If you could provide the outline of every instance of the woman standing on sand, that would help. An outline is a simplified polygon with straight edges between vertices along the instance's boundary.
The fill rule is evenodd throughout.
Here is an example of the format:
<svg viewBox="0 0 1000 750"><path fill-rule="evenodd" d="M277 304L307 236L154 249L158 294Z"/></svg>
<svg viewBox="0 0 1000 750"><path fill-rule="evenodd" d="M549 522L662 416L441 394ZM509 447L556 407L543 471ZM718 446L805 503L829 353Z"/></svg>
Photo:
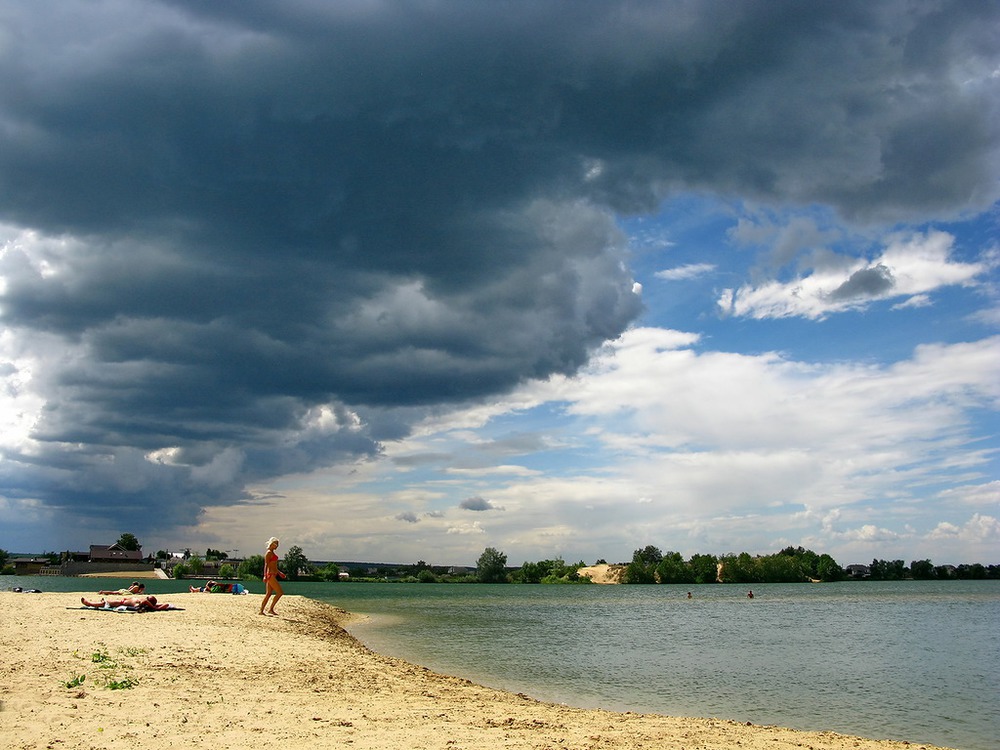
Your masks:
<svg viewBox="0 0 1000 750"><path fill-rule="evenodd" d="M273 536L267 543L267 549L264 556L264 569L263 580L265 584L265 594L261 604L260 614L265 614L265 608L273 593L274 597L266 614L276 615L275 608L278 601L283 595L283 590L277 579L286 577L278 568L278 557L274 550L279 546L279 540Z"/></svg>

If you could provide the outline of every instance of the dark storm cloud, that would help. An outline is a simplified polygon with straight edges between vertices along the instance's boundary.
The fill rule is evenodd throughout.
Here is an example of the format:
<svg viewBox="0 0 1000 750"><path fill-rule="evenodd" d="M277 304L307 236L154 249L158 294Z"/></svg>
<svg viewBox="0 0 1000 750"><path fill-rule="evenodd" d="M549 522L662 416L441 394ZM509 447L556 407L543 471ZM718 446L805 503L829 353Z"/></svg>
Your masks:
<svg viewBox="0 0 1000 750"><path fill-rule="evenodd" d="M2 459L3 492L65 507L134 508L172 504L162 523L192 521L204 505L239 501L247 483L377 452L380 440L401 437L418 409L500 393L524 380L575 371L602 341L617 336L640 312L613 213L649 210L674 190L695 189L768 201L825 202L855 220L894 220L929 211L942 216L987 205L997 196L996 5L983 2L915 3L411 2L79 3L7 3L0 14L0 220L22 232L0 259L3 325L43 364L31 382L48 404L35 430L36 450Z"/></svg>
<svg viewBox="0 0 1000 750"><path fill-rule="evenodd" d="M484 498L477 496L464 499L459 505L461 509L479 512L493 510L504 510L504 508L495 505L490 501Z"/></svg>
<svg viewBox="0 0 1000 750"><path fill-rule="evenodd" d="M845 300L878 296L887 292L892 289L895 283L891 270L883 264L878 265L857 271L846 281L829 295L832 300Z"/></svg>

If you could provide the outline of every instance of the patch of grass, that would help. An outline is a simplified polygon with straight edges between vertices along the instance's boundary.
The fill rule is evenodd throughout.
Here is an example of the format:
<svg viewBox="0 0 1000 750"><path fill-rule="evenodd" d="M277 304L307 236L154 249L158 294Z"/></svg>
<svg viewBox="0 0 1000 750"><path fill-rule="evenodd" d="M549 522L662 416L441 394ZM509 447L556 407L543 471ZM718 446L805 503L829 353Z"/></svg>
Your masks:
<svg viewBox="0 0 1000 750"><path fill-rule="evenodd" d="M138 683L137 679L126 673L134 667L121 659L113 657L105 644L98 642L89 656L89 661L104 673L100 676L100 683L107 689L115 690L130 689ZM125 657L135 657L146 652L144 648L122 647L118 649L118 654ZM86 678L86 674L81 674L63 684L68 688L77 687L81 685ZM85 659L78 651L74 651L74 657Z"/></svg>
<svg viewBox="0 0 1000 750"><path fill-rule="evenodd" d="M91 661L103 668L113 668L117 665L108 653L105 644L99 643L96 649L91 655Z"/></svg>
<svg viewBox="0 0 1000 750"><path fill-rule="evenodd" d="M111 679L110 675L105 681L104 685L107 689L114 690L130 689L137 684L137 680L127 676L119 680Z"/></svg>
<svg viewBox="0 0 1000 750"><path fill-rule="evenodd" d="M86 674L80 674L65 682L64 685L67 688L73 688L78 687L82 685L86 678Z"/></svg>

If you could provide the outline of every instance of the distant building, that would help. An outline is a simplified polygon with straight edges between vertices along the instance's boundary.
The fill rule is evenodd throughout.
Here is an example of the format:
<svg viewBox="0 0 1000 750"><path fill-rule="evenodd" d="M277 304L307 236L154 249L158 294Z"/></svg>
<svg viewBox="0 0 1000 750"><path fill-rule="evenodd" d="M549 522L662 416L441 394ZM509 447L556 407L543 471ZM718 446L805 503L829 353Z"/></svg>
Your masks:
<svg viewBox="0 0 1000 750"><path fill-rule="evenodd" d="M110 545L90 545L89 562L112 562L116 563L127 562L140 562L144 559L141 550L126 550L117 543Z"/></svg>
<svg viewBox="0 0 1000 750"><path fill-rule="evenodd" d="M870 577L870 568L868 565L858 564L852 564L845 567L845 572L848 577L857 578L865 578Z"/></svg>
<svg viewBox="0 0 1000 750"><path fill-rule="evenodd" d="M14 565L15 575L39 575L42 568L48 566L50 562L48 557L14 557L8 561Z"/></svg>

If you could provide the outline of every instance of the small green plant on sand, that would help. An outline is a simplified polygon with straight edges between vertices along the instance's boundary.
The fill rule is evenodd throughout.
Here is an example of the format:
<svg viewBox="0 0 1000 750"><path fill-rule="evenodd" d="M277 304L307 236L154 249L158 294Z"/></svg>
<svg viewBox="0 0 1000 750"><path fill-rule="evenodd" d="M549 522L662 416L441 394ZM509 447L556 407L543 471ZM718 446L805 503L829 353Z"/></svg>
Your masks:
<svg viewBox="0 0 1000 750"><path fill-rule="evenodd" d="M103 668L113 668L117 665L108 653L104 644L97 644L97 648L91 655L91 661Z"/></svg>
<svg viewBox="0 0 1000 750"><path fill-rule="evenodd" d="M105 680L104 686L108 689L113 690L130 689L136 685L137 681L131 677L126 676L119 680L112 679L109 675Z"/></svg>
<svg viewBox="0 0 1000 750"><path fill-rule="evenodd" d="M130 689L138 683L137 679L125 673L132 669L132 665L111 656L106 645L98 642L90 655L89 661L104 673L100 676L100 682L105 688L113 690ZM132 657L145 653L145 649L130 647L122 647L118 649L118 654L123 656ZM86 675L80 675L65 683L67 688L78 687L86 679ZM78 658L84 658L78 651L74 651L74 655Z"/></svg>

